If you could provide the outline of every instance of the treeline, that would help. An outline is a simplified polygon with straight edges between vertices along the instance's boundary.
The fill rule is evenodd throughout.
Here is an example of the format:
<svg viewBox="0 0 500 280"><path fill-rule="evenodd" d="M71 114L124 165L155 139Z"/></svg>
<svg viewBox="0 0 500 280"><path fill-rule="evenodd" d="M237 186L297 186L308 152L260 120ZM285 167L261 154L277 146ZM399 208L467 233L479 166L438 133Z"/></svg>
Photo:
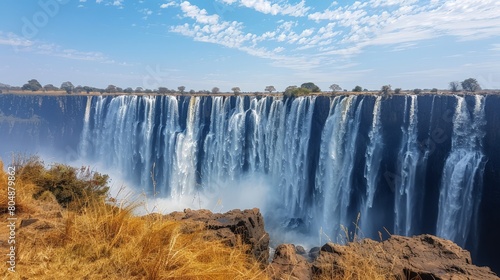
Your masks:
<svg viewBox="0 0 500 280"><path fill-rule="evenodd" d="M21 87L12 87L4 84L0 84L0 94L2 90L11 91L30 91L34 92L41 91L46 92L63 91L68 94L93 93L122 93L131 94L135 93L156 94L183 94L187 93L192 94L217 94L222 93L218 87L214 87L210 90L201 90L197 91L193 90L186 91L186 86L180 86L175 89L169 89L166 87L159 87L156 89L146 89L141 87L131 88L132 87L123 88L113 85L109 85L105 88L98 88L90 86L75 86L69 81L63 82L59 88L50 83L43 86L35 79L31 79ZM349 92L378 92L385 95L390 94L412 93L416 94L425 93L437 93L440 91L436 88L430 89L421 89L417 88L408 90L404 90L400 88L396 88L393 90L391 85L383 85L380 90L369 90L358 85ZM286 87L283 93L286 96L299 96L323 92L317 85L312 82L305 82L300 87L294 85ZM476 92L481 90L481 87L476 79L472 78L468 78L461 82L457 81L450 82L447 90L454 92ZM344 92L348 92L348 89L344 89L338 84L329 85L330 93ZM278 92L274 86L265 86L264 91L269 93ZM240 87L234 87L230 90L235 94L239 94L242 92ZM254 92L258 94L262 92Z"/></svg>

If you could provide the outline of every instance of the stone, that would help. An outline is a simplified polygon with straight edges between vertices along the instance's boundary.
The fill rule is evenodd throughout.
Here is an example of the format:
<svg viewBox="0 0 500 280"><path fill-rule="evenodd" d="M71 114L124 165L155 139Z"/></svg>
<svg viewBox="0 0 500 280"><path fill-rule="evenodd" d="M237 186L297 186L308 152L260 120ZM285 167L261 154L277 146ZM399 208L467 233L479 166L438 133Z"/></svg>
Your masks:
<svg viewBox="0 0 500 280"><path fill-rule="evenodd" d="M296 247L292 244L281 244L276 248L272 263L268 266L267 271L272 280L288 279L307 280L312 278L311 268L305 257L301 256L296 253Z"/></svg>
<svg viewBox="0 0 500 280"><path fill-rule="evenodd" d="M264 265L268 264L269 256L269 235L264 228L264 220L258 208L248 210L232 210L224 214L218 213L213 213L208 210L196 210L186 209L182 212L174 212L166 215L166 218L178 221L182 221L185 225L182 230L185 231L194 230L196 223L203 225L208 231L206 238L210 239L216 238L221 239L229 246L237 246L239 241L250 246L248 252L252 255Z"/></svg>
<svg viewBox="0 0 500 280"><path fill-rule="evenodd" d="M318 275L333 267L335 271L330 273L343 274L342 264L346 263L349 258L365 258L381 271L390 273L397 279L419 279L423 280L430 279L436 280L455 279L499 279L488 267L479 267L472 264L470 252L461 248L451 241L430 235L423 235L411 237L398 236L394 235L386 241L378 242L368 239L346 245L341 245L330 243L325 244L320 250L318 258L312 263L312 273Z"/></svg>

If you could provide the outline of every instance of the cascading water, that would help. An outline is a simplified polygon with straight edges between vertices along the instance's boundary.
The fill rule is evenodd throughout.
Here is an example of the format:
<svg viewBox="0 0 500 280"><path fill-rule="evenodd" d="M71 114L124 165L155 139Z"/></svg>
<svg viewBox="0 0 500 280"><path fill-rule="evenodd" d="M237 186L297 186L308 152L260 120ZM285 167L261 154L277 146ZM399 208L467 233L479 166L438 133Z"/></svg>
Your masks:
<svg viewBox="0 0 500 280"><path fill-rule="evenodd" d="M381 112L381 108L382 96L377 96L374 106L372 123L369 134L369 144L365 153L366 162L364 170L364 176L366 180L366 190L365 197L362 199L360 227L363 233L369 236L373 235L375 229L371 226L373 223L373 217L371 211L373 206L375 194L378 184L380 166L383 154L384 144L382 137L382 123L380 118Z"/></svg>
<svg viewBox="0 0 500 280"><path fill-rule="evenodd" d="M462 247L466 245L470 230L474 227L477 222L477 206L480 202L482 189L482 179L485 163L485 156L483 152L483 145L485 118L485 107L484 96L475 95L475 104L472 113L470 112L464 97L457 96L457 103L453 123L453 130L451 151L446 161L443 173L439 198L439 209L436 232L438 236L452 240Z"/></svg>
<svg viewBox="0 0 500 280"><path fill-rule="evenodd" d="M399 171L395 181L395 218L394 233L401 235L411 236L416 233L415 230L419 216L419 211L421 211L420 201L423 194L423 188L418 186L422 186L422 180L423 173L419 172L422 162L422 152L419 147L418 134L418 121L417 117L418 111L417 95L412 95L405 98L405 104L404 123L402 128L403 136L400 150L398 156L398 167ZM410 99L409 110L408 107L408 99Z"/></svg>
<svg viewBox="0 0 500 280"><path fill-rule="evenodd" d="M357 103L357 96L350 96L345 98L340 97L336 97L331 105L330 115L327 120L325 126L321 139L320 156L318 168L316 175L316 187L318 191L322 196L322 202L320 212L323 215L320 221L322 229L325 233L330 234L329 238L335 238L342 234L342 230L341 226L350 226L353 217L349 215L349 209L353 187L352 184L352 173L354 165L354 158L356 151L356 142L358 135L363 100Z"/></svg>

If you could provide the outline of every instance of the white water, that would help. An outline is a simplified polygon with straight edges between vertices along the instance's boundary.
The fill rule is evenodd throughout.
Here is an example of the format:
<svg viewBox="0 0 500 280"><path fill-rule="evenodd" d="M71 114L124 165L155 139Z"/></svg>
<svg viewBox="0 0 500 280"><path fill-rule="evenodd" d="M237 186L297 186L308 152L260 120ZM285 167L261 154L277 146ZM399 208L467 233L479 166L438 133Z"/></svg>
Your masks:
<svg viewBox="0 0 500 280"><path fill-rule="evenodd" d="M453 240L460 246L465 246L471 227L471 221L477 213L476 205L479 205L480 194L482 190L478 186L482 185L482 176L484 168L485 156L482 149L482 140L484 137L483 126L485 125L484 102L484 97L476 94L475 101L475 105L471 114L467 106L465 98L457 96L457 103L453 123L452 147L444 167L439 198L439 210L437 224L437 235L441 237Z"/></svg>
<svg viewBox="0 0 500 280"><path fill-rule="evenodd" d="M349 226L353 221L351 216L349 216L349 209L352 191L352 173L354 165L354 159L356 151L356 143L360 122L360 117L363 101L362 99L356 107L357 96L349 96L344 98L340 97L336 97L331 106L330 113L325 125L321 139L320 156L319 163L316 175L316 187L318 191L322 196L322 201L320 210L322 217L320 221L320 225L323 230L330 235L330 239L334 240L343 234L341 226Z"/></svg>
<svg viewBox="0 0 500 280"><path fill-rule="evenodd" d="M423 190L423 186L417 184L418 176L424 175L419 173L419 165L421 164L422 154L419 148L418 135L418 121L417 117L418 111L417 95L413 95L405 97L405 106L404 123L402 129L402 141L398 156L399 161L398 166L399 171L395 181L395 217L394 234L410 236L415 233L416 219L420 210L419 199ZM410 99L409 110L407 110L408 106L408 99Z"/></svg>
<svg viewBox="0 0 500 280"><path fill-rule="evenodd" d="M380 117L382 96L377 96L374 106L372 123L369 134L369 143L365 154L366 162L364 170L364 176L366 180L366 193L362 200L360 222L360 227L363 233L369 236L377 229L372 229L373 219L372 210L374 199L378 184L379 177L380 165L383 156L384 144L382 134L382 123Z"/></svg>

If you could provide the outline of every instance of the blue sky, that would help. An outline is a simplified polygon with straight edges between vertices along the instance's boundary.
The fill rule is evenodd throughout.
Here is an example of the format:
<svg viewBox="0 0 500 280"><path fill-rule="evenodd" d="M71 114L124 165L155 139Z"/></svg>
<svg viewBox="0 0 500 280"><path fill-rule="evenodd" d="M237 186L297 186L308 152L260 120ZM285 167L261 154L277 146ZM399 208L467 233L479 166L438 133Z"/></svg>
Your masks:
<svg viewBox="0 0 500 280"><path fill-rule="evenodd" d="M326 91L333 82L348 90L357 85L370 89L378 89L385 84L406 89L421 88L446 88L450 81L475 77L484 88L500 88L500 0L430 0L426 1L410 0L329 1L269 0L160 1L102 0L48 0L30 1L2 0L0 4L0 82L12 85L21 85L31 78L37 78L43 85L51 83L57 86L68 80L77 85L134 87L155 88L162 86L173 88L182 85L194 90L209 89L216 86L225 92L238 85L243 91L263 91L266 85L274 85L279 91L287 86L312 81Z"/></svg>

